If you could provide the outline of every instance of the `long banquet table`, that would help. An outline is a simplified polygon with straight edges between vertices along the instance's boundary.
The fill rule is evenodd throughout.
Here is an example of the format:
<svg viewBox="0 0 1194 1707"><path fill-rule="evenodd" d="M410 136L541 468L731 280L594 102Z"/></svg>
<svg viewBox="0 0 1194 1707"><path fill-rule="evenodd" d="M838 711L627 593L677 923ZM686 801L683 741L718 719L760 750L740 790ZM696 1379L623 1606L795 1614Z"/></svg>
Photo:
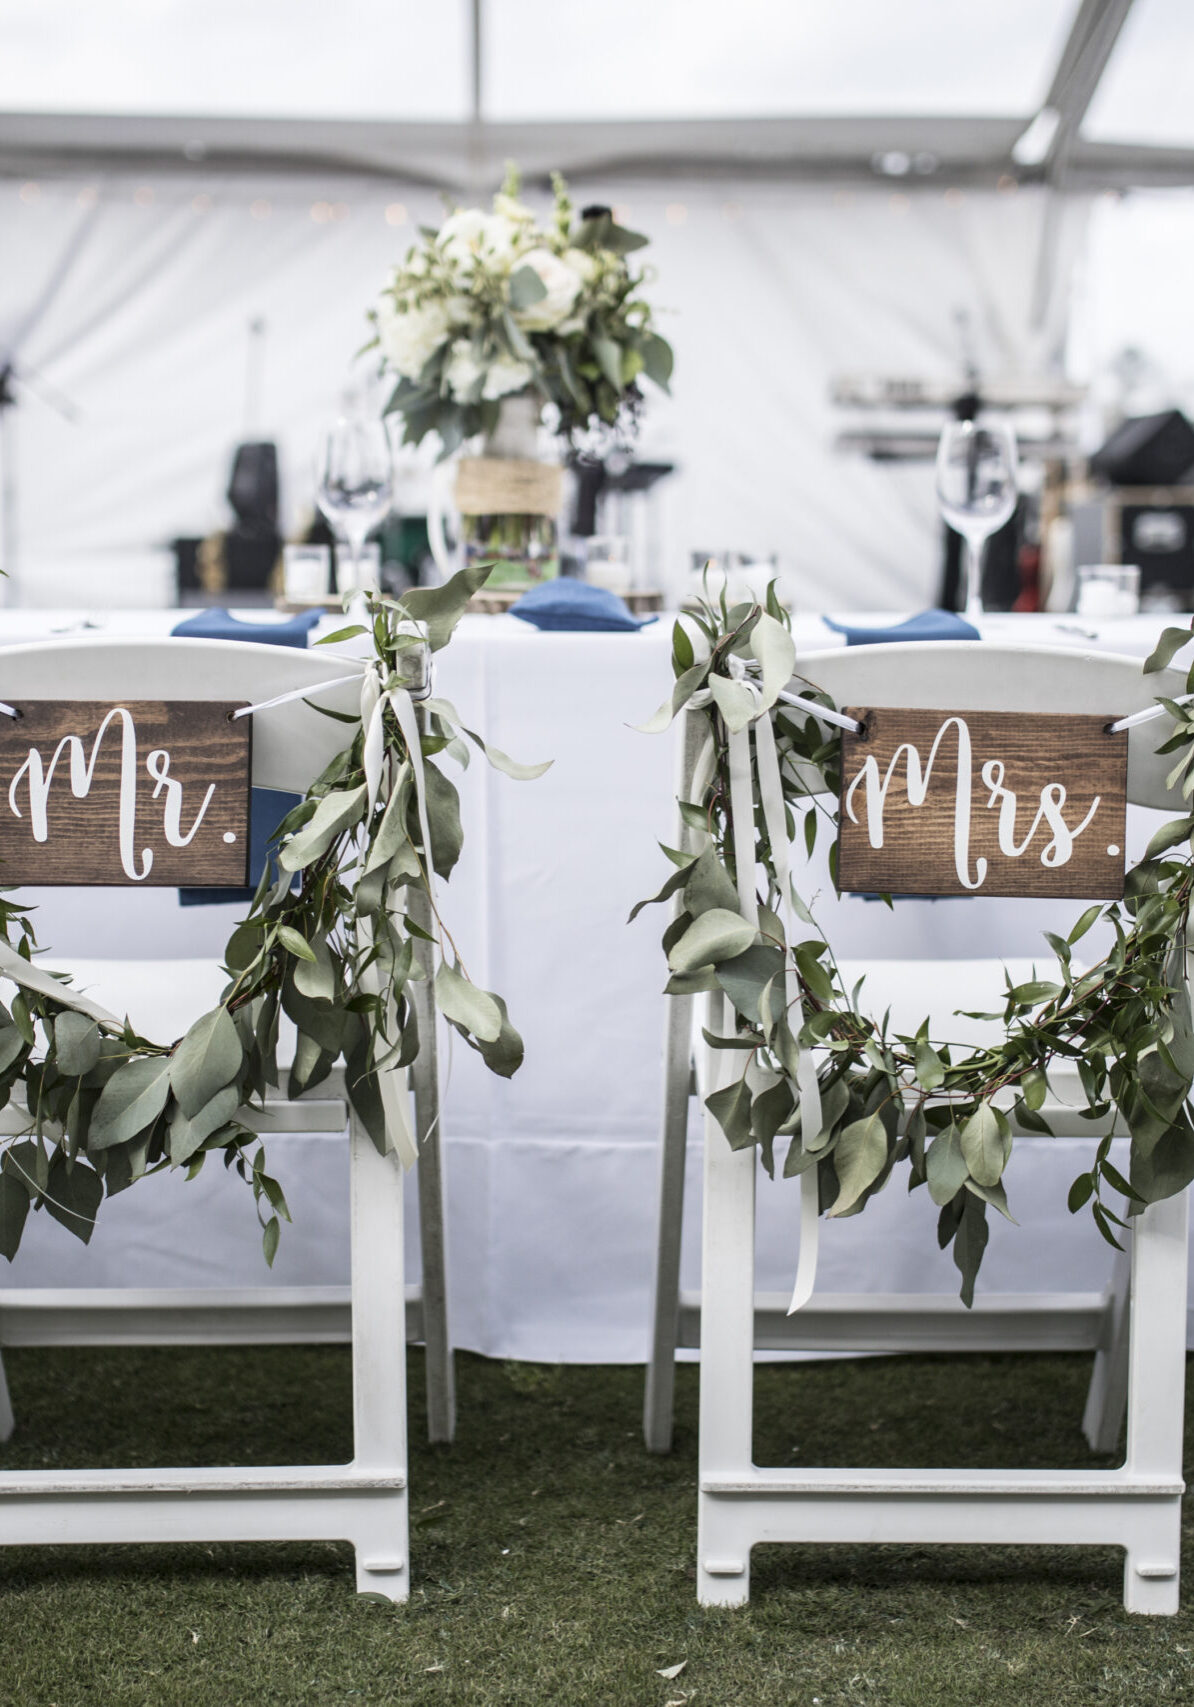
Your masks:
<svg viewBox="0 0 1194 1707"><path fill-rule="evenodd" d="M637 1361L645 1357L654 1232L663 1016L660 908L625 923L632 903L657 889L668 870L656 842L673 839L674 739L635 732L670 689L670 620L633 634L538 633L511 617L467 617L438 664L437 689L498 746L521 760L556 760L539 782L516 784L475 760L461 782L467 848L447 893L447 917L476 981L503 993L526 1042L526 1063L511 1083L491 1078L464 1045L443 1049L452 1318L455 1343L489 1355L557 1361ZM270 1140L271 1169L282 1177L293 1214L272 1272L263 1265L250 1192L212 1165L192 1185L166 1174L106 1203L88 1249L43 1215L31 1219L22 1251L0 1286L328 1286L346 1283L347 1180L345 1146L336 1139L306 1136ZM1086 1146L1062 1139L1023 1145L1011 1167L1008 1190L1020 1227L995 1227L980 1284L994 1290L1099 1290L1111 1255L1086 1216L1069 1217L1064 1196ZM1077 904L957 900L901 902L892 912L856 897L822 900L836 952L845 959L1049 955L1039 930ZM29 891L47 964L107 956L163 958L219 955L238 910L227 906L181 909L173 891ZM819 1287L854 1291L955 1290L957 1274L936 1247L933 1205L895 1184L860 1217L831 1225L823 1235ZM1082 624L1071 618L989 616L983 638L1147 655L1165 618ZM759 1284L778 1291L790 1285L797 1251L798 1195L793 1184L761 1182ZM0 611L0 646L80 628L81 612ZM97 634L167 633L178 613L119 611L97 617ZM683 1285L697 1286L700 1167L690 1166ZM798 617L794 629L801 656L842 643L817 617ZM1128 853L1136 857L1146 826L1131 830ZM701 1129L695 1104L689 1134L697 1146Z"/></svg>

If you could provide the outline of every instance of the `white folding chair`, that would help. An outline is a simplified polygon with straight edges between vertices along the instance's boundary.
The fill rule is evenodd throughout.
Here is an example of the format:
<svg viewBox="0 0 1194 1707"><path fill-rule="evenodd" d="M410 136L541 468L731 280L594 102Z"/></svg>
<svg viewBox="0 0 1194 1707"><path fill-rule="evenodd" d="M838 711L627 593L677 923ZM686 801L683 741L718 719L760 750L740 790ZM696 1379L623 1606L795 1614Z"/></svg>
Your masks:
<svg viewBox="0 0 1194 1707"><path fill-rule="evenodd" d="M244 1343L352 1339L354 1454L348 1465L269 1468L0 1472L0 1543L342 1539L355 1545L358 1586L400 1601L409 1595L405 1349L408 1334L427 1337L431 1438L449 1439L452 1431L451 1355L447 1332L434 1021L423 987L420 1067L414 1072L425 1289L405 1289L402 1167L395 1156L382 1157L350 1111L341 1070L298 1100L273 1092L263 1112L241 1110L245 1123L268 1133L349 1132L351 1287L331 1289L0 1290L0 1344ZM0 651L0 678L6 699L217 699L255 703L352 674L363 665L343 657L270 646L205 640L93 638L40 643ZM55 957L54 970L72 970L113 1011L146 1015L147 1035L158 1036L154 1014L176 1035L216 1001L224 981L215 962L75 962ZM297 700L254 714L252 780L259 787L302 793L345 742L345 728ZM358 709L357 687L350 684L320 695L320 703L343 712ZM12 1409L0 1372L0 1437L12 1431ZM19 1110L0 1110L0 1136L23 1130ZM122 971L131 998L121 1005Z"/></svg>
<svg viewBox="0 0 1194 1707"><path fill-rule="evenodd" d="M756 1297L754 1282L755 1151L732 1151L712 1116L705 1121L704 1225L700 1311L681 1310L678 1292L679 1221L677 1175L682 1188L687 1061L690 1018L682 1013L669 1021L668 1079L653 1354L645 1419L649 1443L658 1449L670 1439L672 1362L685 1315L692 1344L700 1333L701 1375L698 1595L705 1604L739 1604L749 1597L749 1549L763 1541L1019 1542L1123 1545L1127 1552L1124 1598L1129 1610L1164 1613L1177 1610L1186 1316L1186 1195L1151 1207L1133 1222L1130 1286L1121 1270L1104 1297L1019 1295L981 1301L968 1313L953 1299L865 1295L816 1299L788 1319L783 1298ZM756 1467L752 1460L752 1365L755 1345L845 1350L1098 1348L1084 1425L1093 1445L1110 1451L1127 1396L1127 1462L1111 1472L800 1470ZM801 659L801 673L840 704L1118 715L1148 706L1158 692L1179 693L1185 681L1174 672L1143 678L1138 659L946 643L854 649ZM1164 731L1155 723L1130 732L1129 800L1142 806L1166 806L1165 761L1154 756ZM1055 1085L1042 1113L1058 1133L1092 1133ZM705 1073L711 1086L726 1069L724 1052L708 1051ZM720 997L711 997L705 1023L717 1033L726 1026Z"/></svg>

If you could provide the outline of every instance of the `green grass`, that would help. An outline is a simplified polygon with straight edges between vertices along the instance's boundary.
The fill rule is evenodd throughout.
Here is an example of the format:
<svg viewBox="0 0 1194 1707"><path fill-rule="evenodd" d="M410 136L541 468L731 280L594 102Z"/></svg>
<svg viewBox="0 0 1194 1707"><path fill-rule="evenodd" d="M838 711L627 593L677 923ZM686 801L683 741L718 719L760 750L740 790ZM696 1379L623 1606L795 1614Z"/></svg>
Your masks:
<svg viewBox="0 0 1194 1707"><path fill-rule="evenodd" d="M421 1444L422 1359L411 1354L413 1600L401 1609L356 1598L349 1549L324 1545L0 1550L0 1702L27 1707L235 1707L244 1704L506 1704L517 1707L653 1707L690 1700L698 1707L1047 1707L1194 1702L1194 1605L1174 1621L1127 1617L1121 1607L1122 1554L1107 1549L757 1548L749 1609L702 1612L694 1597L696 1369L680 1369L676 1453L664 1460L646 1455L639 1432L642 1371L632 1368L552 1368L459 1358L460 1430L452 1449ZM335 1461L348 1455L348 1354L336 1347L255 1350L25 1350L7 1356L19 1430L1 1459L6 1466ZM1082 1357L986 1357L874 1360L758 1370L756 1410L757 1455L771 1463L1091 1465L1078 1428L1089 1365ZM674 1681L657 1674L685 1661Z"/></svg>

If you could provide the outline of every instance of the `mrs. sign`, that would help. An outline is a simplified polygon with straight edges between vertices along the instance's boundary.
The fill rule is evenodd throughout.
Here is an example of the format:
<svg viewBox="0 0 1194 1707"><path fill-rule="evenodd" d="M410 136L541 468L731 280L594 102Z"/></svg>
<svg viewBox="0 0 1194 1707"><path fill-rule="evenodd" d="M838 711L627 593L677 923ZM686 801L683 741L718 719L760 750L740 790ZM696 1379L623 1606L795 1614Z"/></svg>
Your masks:
<svg viewBox="0 0 1194 1707"><path fill-rule="evenodd" d="M17 716L0 715L0 883L36 885L114 885L240 887L246 883L249 842L251 717L233 718L240 704L210 701L24 701L10 708Z"/></svg>
<svg viewBox="0 0 1194 1707"><path fill-rule="evenodd" d="M1110 717L848 708L863 727L842 737L842 783L839 816L838 886L843 890L909 894L1119 898L1124 893L1127 733L1110 734Z"/></svg>

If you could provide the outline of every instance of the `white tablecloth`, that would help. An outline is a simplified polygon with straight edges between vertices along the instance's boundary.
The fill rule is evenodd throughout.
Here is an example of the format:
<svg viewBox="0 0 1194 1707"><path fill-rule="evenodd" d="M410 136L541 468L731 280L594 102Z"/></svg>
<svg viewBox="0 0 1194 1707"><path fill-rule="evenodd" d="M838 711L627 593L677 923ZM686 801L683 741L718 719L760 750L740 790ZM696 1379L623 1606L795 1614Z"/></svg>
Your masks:
<svg viewBox="0 0 1194 1707"><path fill-rule="evenodd" d="M653 1249L663 1021L662 908L625 923L632 902L657 890L668 868L655 843L673 838L673 739L634 732L670 689L670 621L630 634L540 634L506 617L466 619L439 665L437 690L454 701L468 724L520 760L556 759L541 781L518 785L476 760L461 783L467 850L447 892L446 915L474 979L503 993L527 1044L527 1061L511 1083L493 1079L462 1044L445 1056L453 1331L458 1344L492 1355L553 1360L639 1360L645 1353ZM89 1250L44 1216L33 1219L9 1280L18 1285L336 1284L346 1280L346 1152L338 1139L273 1140L270 1163L283 1179L294 1215L272 1273L263 1268L249 1192L214 1163L190 1186L174 1175L146 1183L105 1205ZM1099 1288L1110 1256L1087 1217L1070 1218L1064 1196L1083 1154L1078 1140L1021 1145L1008 1181L1019 1227L995 1226L980 1284L992 1289ZM847 958L1042 954L1040 925L1073 914L1073 904L968 900L902 903L893 911L853 898L829 904L835 949ZM173 891L40 891L38 941L67 957L219 954L236 912L230 908L180 909ZM922 1191L909 1200L898 1180L864 1215L824 1230L820 1285L874 1291L956 1288L956 1272L936 1248L933 1208ZM1147 654L1162 623L1157 617L1097 625L1098 639L1058 630L1055 618L988 618L988 636ZM759 1283L778 1289L790 1284L797 1249L797 1192L793 1184L762 1185ZM698 1283L699 1123L694 1106L684 1285ZM0 643L37 637L74 621L70 613L0 612ZM163 632L175 614L115 612L101 632ZM838 643L816 617L795 624L802 652Z"/></svg>

